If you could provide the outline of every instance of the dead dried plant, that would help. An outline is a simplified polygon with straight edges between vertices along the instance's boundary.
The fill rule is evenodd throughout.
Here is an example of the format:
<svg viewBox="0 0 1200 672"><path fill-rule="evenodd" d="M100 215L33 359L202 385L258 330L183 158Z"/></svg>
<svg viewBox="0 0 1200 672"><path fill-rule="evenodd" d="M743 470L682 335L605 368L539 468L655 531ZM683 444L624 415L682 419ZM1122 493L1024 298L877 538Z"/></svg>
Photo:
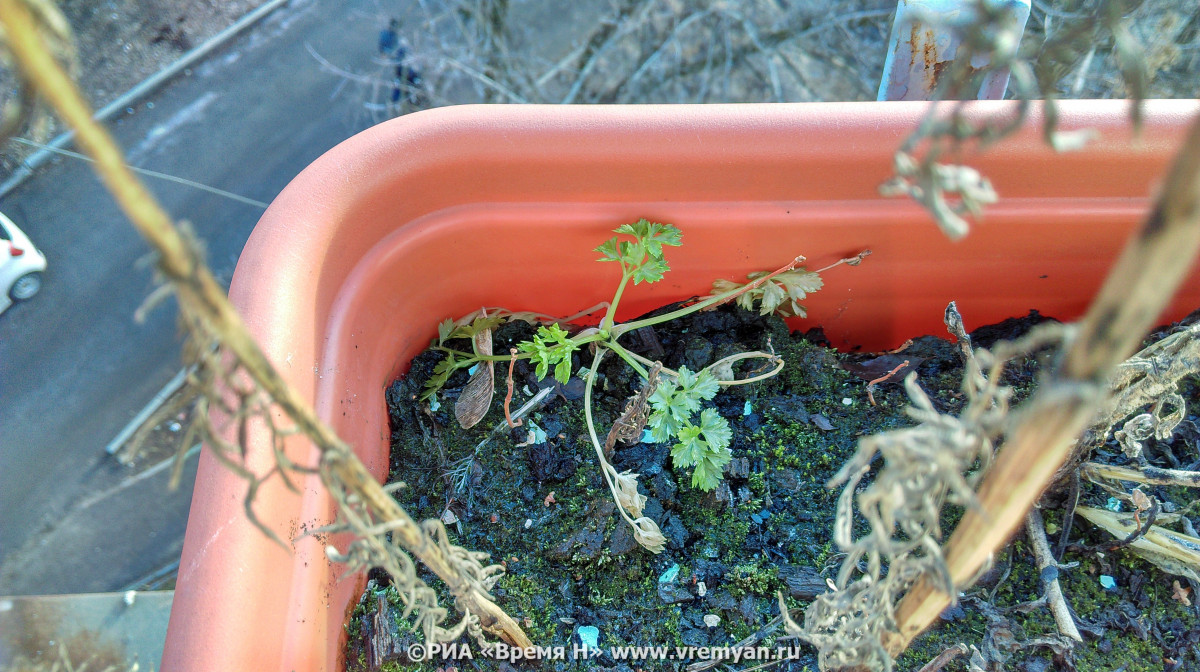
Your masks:
<svg viewBox="0 0 1200 672"><path fill-rule="evenodd" d="M833 541L845 555L836 583L837 590L819 596L807 610L802 627L790 621L788 628L817 647L823 669L848 669L860 664L870 669L891 669L891 659L881 633L899 631L894 604L920 580L927 579L952 596L957 587L943 556L941 519L946 505L979 509L975 489L992 463L996 446L1008 427L1013 388L1000 383L1008 361L1058 343L1064 336L1064 327L1055 323L1043 326L1015 342L999 342L994 351L978 349L965 359L962 388L967 404L958 416L940 413L917 383L915 372L903 381L911 404L905 411L918 425L862 438L856 453L827 485L841 488ZM950 332L965 339L956 307L950 304L945 319ZM869 530L865 536L854 539L855 503ZM878 457L884 462L868 485L862 484Z"/></svg>
<svg viewBox="0 0 1200 672"><path fill-rule="evenodd" d="M970 422L929 412L912 378L906 381L917 419L929 424L862 440L858 454L833 483L848 483L839 504L836 540L850 555L839 577L838 590L819 599L809 608L803 627L789 620L788 629L818 646L825 669L890 669L892 658L904 650L987 566L993 553L1016 531L1057 471L1073 456L1077 440L1101 409L1110 408L1108 381L1122 361L1131 355L1189 271L1200 248L1200 118L1192 126L1153 209L1140 232L1133 236L1082 321L1070 330L1065 346L1029 403L1005 419L1006 395L995 381L1006 359L1051 343L1064 335L1059 326L1040 328L1012 344L997 344L994 354L979 349L967 359L963 387L969 401L963 414ZM884 453L885 465L859 497L860 506L871 533L857 541L851 539L850 499L875 453ZM944 502L967 506L947 545L938 544L937 512ZM895 456L926 460L918 465L892 464ZM1002 434L1004 442L987 468L991 445ZM962 328L958 319L948 319L952 332ZM1164 349L1179 348L1178 339ZM857 562L866 557L865 570ZM884 576L883 560L890 560ZM978 373L990 368L985 379Z"/></svg>
<svg viewBox="0 0 1200 672"><path fill-rule="evenodd" d="M926 209L949 238L958 239L969 233L968 217L978 218L998 197L989 180L974 168L959 163L968 149L986 147L1012 134L1027 121L1033 100L1042 100L1043 132L1047 144L1059 152L1082 148L1095 135L1091 129L1060 132L1056 104L1061 80L1098 44L1111 43L1111 56L1131 97L1131 117L1136 129L1140 122L1140 101L1144 98L1148 76L1143 49L1130 31L1129 9L1125 0L1088 0L1057 29L1043 34L1041 44L1032 39L1022 43L1022 31L1009 5L978 0L968 10L946 19L930 16L924 20L957 34L962 42L954 59L940 72L930 100L959 102L931 106L917 129L909 135L895 155L894 176L879 188L884 196L908 196ZM982 120L967 114L971 102L987 77L997 72L1010 71L1009 93L1019 102L1015 108Z"/></svg>
<svg viewBox="0 0 1200 672"><path fill-rule="evenodd" d="M6 47L41 97L76 131L79 144L94 160L100 177L134 225L157 253L157 269L178 300L183 326L189 338L184 358L192 368L188 381L199 390L197 433L207 441L212 454L247 482L246 514L269 537L281 542L272 527L256 517L253 504L258 489L274 478L296 492L293 476L318 473L338 506L339 520L325 531L344 531L355 535L344 555L330 548L330 559L346 562L353 570L372 564L387 569L403 594L407 612L413 612L430 642L456 637L466 631L486 646L486 635L497 636L516 646L530 646L529 640L515 622L491 601L488 591L502 569L482 564L483 556L450 544L440 521L415 522L369 473L350 447L340 440L267 360L205 264L197 246L184 229L178 227L126 165L119 149L106 131L93 121L90 109L44 37L61 19L53 5L25 0L0 0L0 15ZM416 575L414 557L444 581L463 617L455 626L441 627L449 612L438 606L436 596ZM247 438L256 422L269 432L271 456L267 470L255 470L256 456L249 453ZM286 437L303 433L321 454L316 464L299 464L285 445Z"/></svg>
<svg viewBox="0 0 1200 672"><path fill-rule="evenodd" d="M1168 335L1144 349L1118 367L1108 382L1113 395L1111 401L1080 440L1076 453L1081 459L1103 443L1119 422L1123 425L1114 434L1127 456L1136 459L1142 455L1142 442L1150 438L1162 440L1170 436L1185 416L1185 403L1177 388L1182 379L1200 370L1200 324L1193 324Z"/></svg>

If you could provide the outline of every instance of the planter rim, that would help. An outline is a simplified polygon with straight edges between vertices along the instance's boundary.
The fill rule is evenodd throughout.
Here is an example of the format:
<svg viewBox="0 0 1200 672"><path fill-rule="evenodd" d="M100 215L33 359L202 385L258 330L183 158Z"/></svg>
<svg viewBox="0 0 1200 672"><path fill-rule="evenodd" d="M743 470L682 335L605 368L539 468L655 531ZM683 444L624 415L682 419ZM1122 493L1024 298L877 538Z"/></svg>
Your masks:
<svg viewBox="0 0 1200 672"><path fill-rule="evenodd" d="M265 212L239 259L230 294L250 329L282 374L355 449L378 477L386 474L389 459L382 388L426 342L440 319L468 312L495 294L488 306L503 303L506 281L531 273L543 279L536 299L565 315L585 306L573 289L597 285L588 265L598 233L637 216L670 218L685 231L675 278L629 302L629 312L702 290L706 279L748 272L776 257L789 258L802 226L806 248L832 259L874 245L877 256L813 297L809 313L825 315L847 345L870 324L880 332L860 342L896 344L904 330L932 322L885 307L902 292L915 292L921 308L941 302L944 289L924 287L922 275L945 279L978 265L993 274L977 291L982 315L1001 314L1006 299L995 285L1038 288L1038 277L1019 263L1029 255L1079 289L1098 284L1097 273L1147 207L1147 197L1200 101L1146 101L1144 132L1131 144L1126 101L1061 101L1062 128L1098 127L1101 138L1080 153L1056 155L1042 146L1040 132L1031 125L978 159L1004 199L960 247L947 243L915 204L880 198L874 189L890 170L890 154L928 108L926 103L816 103L737 105L553 106L462 106L415 113L366 130L332 149L295 177ZM244 519L244 485L205 451L201 456L162 669L333 670L339 666L341 623L363 577L332 584L342 570L327 563L321 542L297 535L327 521L331 507L316 478L301 479L299 496L274 483L261 490L255 511L293 547L281 550ZM250 467L264 471L271 463L263 427L251 431ZM1012 112L1014 102L979 102L967 106L975 118ZM315 461L310 443L288 439L288 456L305 465ZM771 240L718 241L723 229L769 233ZM1194 274L1174 313L1186 302L1200 303L1200 284ZM514 246L535 251L521 264L496 259ZM890 261L868 270L882 249ZM845 284L869 277L871 290ZM1023 239L1004 248L1006 230Z"/></svg>

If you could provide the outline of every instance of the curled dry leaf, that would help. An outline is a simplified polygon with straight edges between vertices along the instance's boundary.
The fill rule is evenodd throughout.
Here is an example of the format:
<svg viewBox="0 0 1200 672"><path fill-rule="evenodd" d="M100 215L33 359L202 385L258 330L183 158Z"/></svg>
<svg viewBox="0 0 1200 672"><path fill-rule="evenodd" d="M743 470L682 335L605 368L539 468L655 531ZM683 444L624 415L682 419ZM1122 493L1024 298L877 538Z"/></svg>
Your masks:
<svg viewBox="0 0 1200 672"><path fill-rule="evenodd" d="M482 420L491 404L494 393L494 363L489 361L480 364L463 390L455 404L455 417L463 429L469 429ZM491 328L481 330L474 335L475 348L479 354L489 356L493 354Z"/></svg>
<svg viewBox="0 0 1200 672"><path fill-rule="evenodd" d="M1182 587L1178 580L1173 580L1172 585L1173 593L1172 598L1186 606L1191 606L1190 595L1191 591L1190 587Z"/></svg>
<svg viewBox="0 0 1200 672"><path fill-rule="evenodd" d="M643 508L647 498L638 492L638 474L627 471L612 476L617 500L619 505L633 518L641 518L643 514Z"/></svg>
<svg viewBox="0 0 1200 672"><path fill-rule="evenodd" d="M1130 495L1135 508L1139 511L1145 511L1151 508L1152 504L1150 498L1139 488L1135 488Z"/></svg>
<svg viewBox="0 0 1200 672"><path fill-rule="evenodd" d="M666 540L659 527L651 518L643 516L633 521L635 540L641 545L653 553L657 554L662 553L665 549Z"/></svg>

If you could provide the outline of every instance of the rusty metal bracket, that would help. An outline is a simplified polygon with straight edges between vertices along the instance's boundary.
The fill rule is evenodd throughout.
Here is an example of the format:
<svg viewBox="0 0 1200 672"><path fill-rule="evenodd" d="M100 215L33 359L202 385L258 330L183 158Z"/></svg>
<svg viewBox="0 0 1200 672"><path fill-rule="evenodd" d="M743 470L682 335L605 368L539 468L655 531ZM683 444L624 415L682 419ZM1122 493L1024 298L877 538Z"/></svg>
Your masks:
<svg viewBox="0 0 1200 672"><path fill-rule="evenodd" d="M956 57L962 40L962 31L956 27L969 24L976 15L975 0L898 0L896 16L888 43L889 48L876 100L929 100L937 87L939 78ZM975 97L979 99L1003 99L1009 78L1009 71L1005 68L986 73ZM1011 12L1018 28L1018 34L1023 33L1030 11L1030 0L982 0L991 6ZM971 68L982 69L989 64L987 59L977 56L972 59ZM1014 52L1018 45L1015 39L1011 46Z"/></svg>

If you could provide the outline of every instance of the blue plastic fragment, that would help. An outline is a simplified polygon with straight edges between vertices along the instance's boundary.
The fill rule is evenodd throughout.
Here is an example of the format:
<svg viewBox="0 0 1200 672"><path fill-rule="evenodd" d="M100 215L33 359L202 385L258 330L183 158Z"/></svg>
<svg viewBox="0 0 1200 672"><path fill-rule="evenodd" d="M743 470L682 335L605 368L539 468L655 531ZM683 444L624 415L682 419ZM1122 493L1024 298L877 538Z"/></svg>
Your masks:
<svg viewBox="0 0 1200 672"><path fill-rule="evenodd" d="M598 637L599 639L599 629L593 626L582 626L578 629L578 633L581 643L590 650L599 648Z"/></svg>
<svg viewBox="0 0 1200 672"><path fill-rule="evenodd" d="M744 403L742 414L743 416L747 416L751 414L752 410L752 403L747 399Z"/></svg>
<svg viewBox="0 0 1200 672"><path fill-rule="evenodd" d="M468 372L470 375L474 375L480 364L476 364L469 367Z"/></svg>
<svg viewBox="0 0 1200 672"><path fill-rule="evenodd" d="M1116 588L1116 583L1115 579L1111 576L1107 575L1099 575L1099 581L1102 586L1103 587L1108 590L1112 590Z"/></svg>
<svg viewBox="0 0 1200 672"><path fill-rule="evenodd" d="M670 567L659 577L658 582L661 584L671 583L676 579L680 571L680 566L676 563Z"/></svg>
<svg viewBox="0 0 1200 672"><path fill-rule="evenodd" d="M641 439L641 443L654 443L652 436L651 431L647 429L644 429Z"/></svg>
<svg viewBox="0 0 1200 672"><path fill-rule="evenodd" d="M534 434L533 444L544 444L547 440L547 436L545 431L537 425L530 423L530 431Z"/></svg>
<svg viewBox="0 0 1200 672"><path fill-rule="evenodd" d="M1121 502L1118 498L1114 497L1110 497L1107 501L1105 507L1109 510L1115 512L1119 512L1121 509Z"/></svg>

